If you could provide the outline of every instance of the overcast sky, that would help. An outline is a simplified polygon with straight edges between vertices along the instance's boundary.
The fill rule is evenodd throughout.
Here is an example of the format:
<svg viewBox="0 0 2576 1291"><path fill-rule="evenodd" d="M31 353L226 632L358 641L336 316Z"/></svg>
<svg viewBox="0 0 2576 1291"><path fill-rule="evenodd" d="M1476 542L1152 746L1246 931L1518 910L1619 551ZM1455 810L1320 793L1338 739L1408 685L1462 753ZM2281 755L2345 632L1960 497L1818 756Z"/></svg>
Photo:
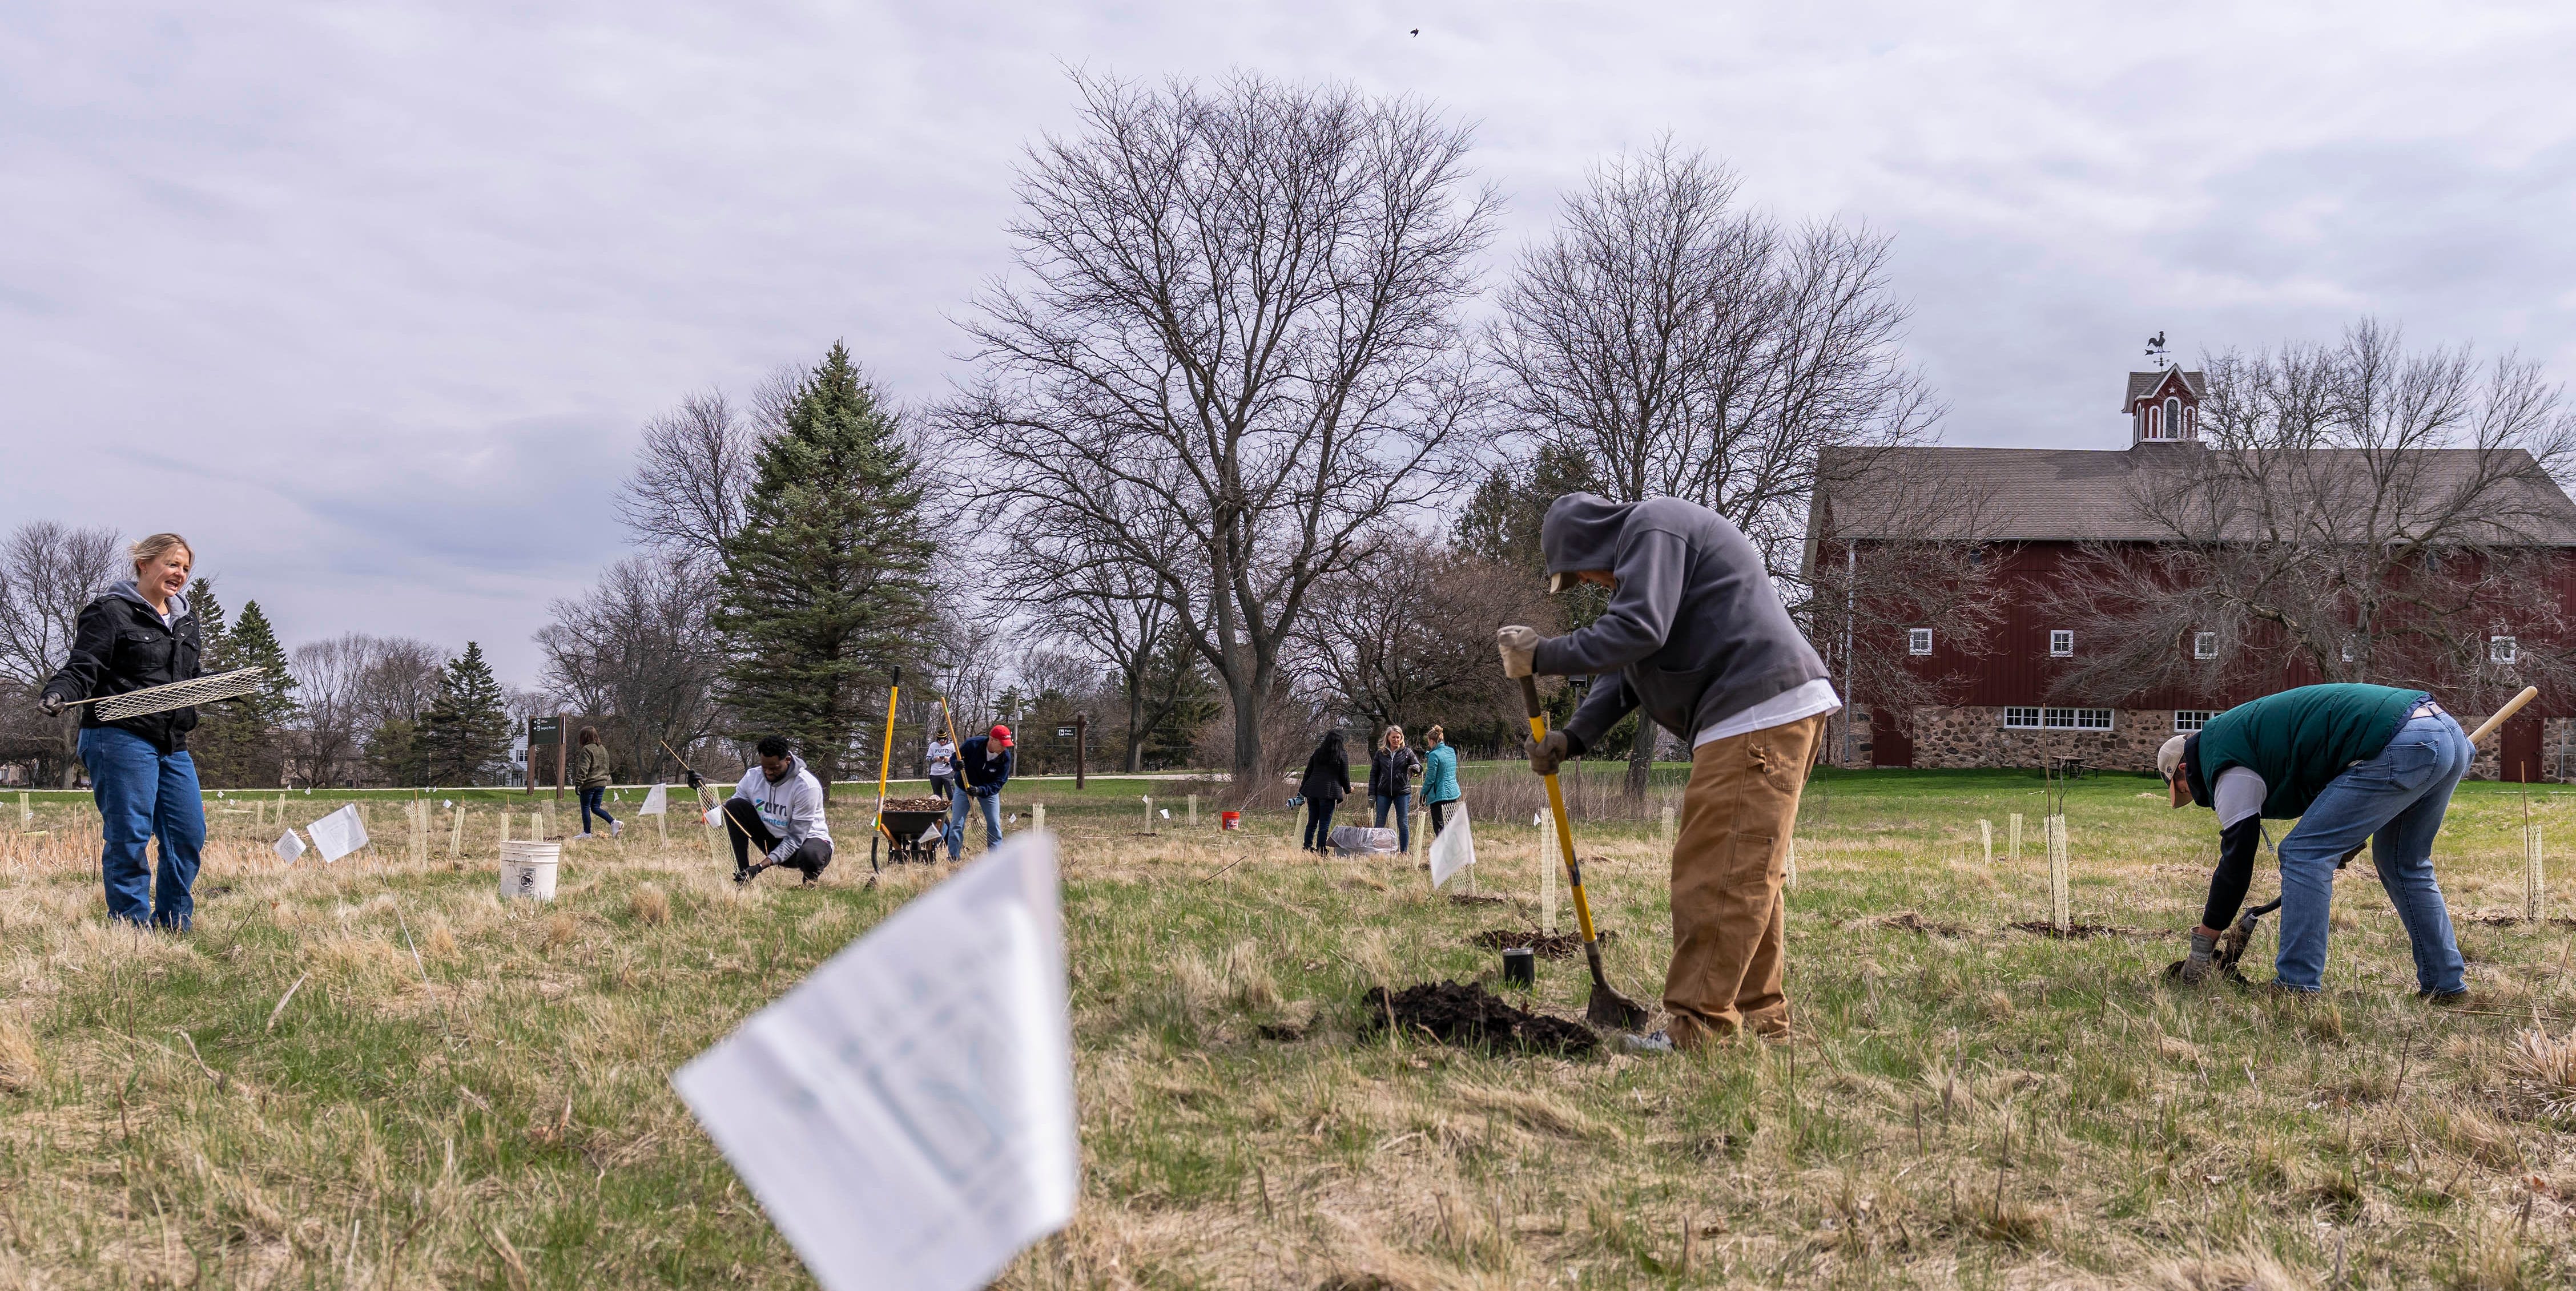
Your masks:
<svg viewBox="0 0 2576 1291"><path fill-rule="evenodd" d="M0 22L0 527L30 518L187 533L231 604L260 599L293 642L354 630L483 643L512 684L530 683L547 600L576 592L626 548L609 504L644 417L709 384L736 391L843 338L905 400L936 399L957 371L959 304L1006 264L1013 167L1026 140L1070 123L1067 65L1140 78L1248 71L1420 95L1476 126L1478 168L1508 199L1497 266L1541 233L1589 161L1669 132L1737 167L1748 198L1788 219L1843 218L1893 234L1895 286L1916 310L1908 348L1949 403L1949 443L2110 447L2126 443L2116 393L2157 329L2182 352L2330 337L2364 312L2404 323L2412 338L2516 348L2576 377L2576 114L2566 90L2576 37L2567 6L2220 5L1327 3L507 4L136 5L12 0Z"/></svg>

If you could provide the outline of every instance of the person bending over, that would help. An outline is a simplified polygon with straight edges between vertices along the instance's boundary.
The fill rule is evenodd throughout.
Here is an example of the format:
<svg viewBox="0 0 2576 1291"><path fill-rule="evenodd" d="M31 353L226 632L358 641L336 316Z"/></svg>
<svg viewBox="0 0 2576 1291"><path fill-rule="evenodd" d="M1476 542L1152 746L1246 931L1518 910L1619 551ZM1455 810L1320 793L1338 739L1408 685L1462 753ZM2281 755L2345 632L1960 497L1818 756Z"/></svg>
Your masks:
<svg viewBox="0 0 2576 1291"><path fill-rule="evenodd" d="M1671 1016L1666 1032L1621 1040L1632 1052L1686 1050L1743 1028L1776 1036L1790 1027L1785 975L1783 879L1798 803L1828 715L1841 707L1820 659L1786 612L1760 554L1740 529L1708 508L1670 497L1624 504L1579 492L1556 499L1542 522L1541 544L1554 592L1581 580L1612 589L1605 611L1591 625L1544 641L1529 626L1504 626L1497 636L1507 675L1616 674L1595 685L1564 726L1531 749L1532 770L1545 774L1583 751L1632 709L1694 744L1671 866L1671 912L1674 948L1662 1001ZM1641 723L1636 739L1655 738Z"/></svg>
<svg viewBox="0 0 2576 1291"><path fill-rule="evenodd" d="M969 800L980 805L988 849L999 846L1002 836L998 794L1011 776L1015 761L1010 730L1006 725L995 724L986 735L968 738L957 752L955 764L959 790L954 796L944 838L952 864L961 856Z"/></svg>
<svg viewBox="0 0 2576 1291"><path fill-rule="evenodd" d="M116 921L186 932L193 919L192 887L206 835L201 789L185 740L198 721L193 706L104 722L94 706L83 709L77 743L103 827L102 873L108 912ZM67 660L45 683L39 705L49 716L78 701L198 678L201 643L199 624L184 594L193 562L191 547L175 532L145 538L129 548L133 574L79 610ZM158 840L158 869L147 863L147 845Z"/></svg>
<svg viewBox="0 0 2576 1291"><path fill-rule="evenodd" d="M578 838L585 839L593 837L593 817L605 822L613 838L622 832L622 825L605 810L604 799L612 780L611 758L595 727L584 726L580 731L572 772L582 818L582 828Z"/></svg>
<svg viewBox="0 0 2576 1291"><path fill-rule="evenodd" d="M1303 843L1304 849L1319 855L1330 854L1333 818L1339 802L1352 791L1344 733L1336 729L1326 732L1306 765L1299 786L1299 793L1307 807Z"/></svg>
<svg viewBox="0 0 2576 1291"><path fill-rule="evenodd" d="M807 886L813 886L834 855L826 822L824 789L782 737L770 735L757 742L758 764L747 771L722 810L736 861L735 882L745 883L767 868L783 865L802 872ZM757 844L765 858L755 866L749 859L750 849Z"/></svg>
<svg viewBox="0 0 2576 1291"><path fill-rule="evenodd" d="M2172 737L2157 759L2175 809L2192 803L2216 811L2222 852L2180 978L2193 984L2208 978L2219 933L2235 918L2249 885L2263 819L2298 819L2276 848L2281 874L2281 920L2273 990L2306 994L2321 991L2334 879L2340 864L2368 844L2379 877L2408 935L2421 997L2446 1004L2464 996L2464 965L2430 859L2431 846L2474 752L2458 722L2422 691L2361 684L2321 684L2291 689L2228 709L2195 733Z"/></svg>

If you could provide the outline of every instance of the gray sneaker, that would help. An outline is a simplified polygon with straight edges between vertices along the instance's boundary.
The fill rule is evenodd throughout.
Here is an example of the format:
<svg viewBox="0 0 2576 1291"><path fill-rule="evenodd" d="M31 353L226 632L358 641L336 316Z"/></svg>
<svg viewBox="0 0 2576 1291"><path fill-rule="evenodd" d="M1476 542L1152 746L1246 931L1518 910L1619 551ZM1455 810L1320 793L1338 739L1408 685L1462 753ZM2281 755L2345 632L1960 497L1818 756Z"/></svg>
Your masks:
<svg viewBox="0 0 2576 1291"><path fill-rule="evenodd" d="M1666 1031L1660 1030L1647 1034L1623 1033L1616 1037L1615 1045L1621 1052L1645 1056L1669 1055L1675 1052L1675 1046Z"/></svg>

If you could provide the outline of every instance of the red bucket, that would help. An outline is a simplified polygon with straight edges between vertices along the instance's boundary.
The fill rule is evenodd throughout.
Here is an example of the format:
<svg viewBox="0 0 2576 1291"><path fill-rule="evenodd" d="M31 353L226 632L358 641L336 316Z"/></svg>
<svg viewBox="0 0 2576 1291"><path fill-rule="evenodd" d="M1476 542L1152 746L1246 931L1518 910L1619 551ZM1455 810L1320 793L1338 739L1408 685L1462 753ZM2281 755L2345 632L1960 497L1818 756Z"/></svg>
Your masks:
<svg viewBox="0 0 2576 1291"><path fill-rule="evenodd" d="M1241 815L1239 811L1228 810L1221 812L1220 827L1222 831L1239 831L1241 827Z"/></svg>

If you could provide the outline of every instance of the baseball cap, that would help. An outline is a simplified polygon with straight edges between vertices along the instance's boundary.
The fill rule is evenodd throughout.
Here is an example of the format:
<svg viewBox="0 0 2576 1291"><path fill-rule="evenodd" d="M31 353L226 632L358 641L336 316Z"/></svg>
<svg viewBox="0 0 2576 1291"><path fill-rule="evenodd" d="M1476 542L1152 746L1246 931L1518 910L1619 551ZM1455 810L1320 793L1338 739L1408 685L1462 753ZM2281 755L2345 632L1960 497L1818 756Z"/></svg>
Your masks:
<svg viewBox="0 0 2576 1291"><path fill-rule="evenodd" d="M1003 748L1008 748L1012 746L1012 735L1007 725L997 724L991 728L989 734L991 742Z"/></svg>

